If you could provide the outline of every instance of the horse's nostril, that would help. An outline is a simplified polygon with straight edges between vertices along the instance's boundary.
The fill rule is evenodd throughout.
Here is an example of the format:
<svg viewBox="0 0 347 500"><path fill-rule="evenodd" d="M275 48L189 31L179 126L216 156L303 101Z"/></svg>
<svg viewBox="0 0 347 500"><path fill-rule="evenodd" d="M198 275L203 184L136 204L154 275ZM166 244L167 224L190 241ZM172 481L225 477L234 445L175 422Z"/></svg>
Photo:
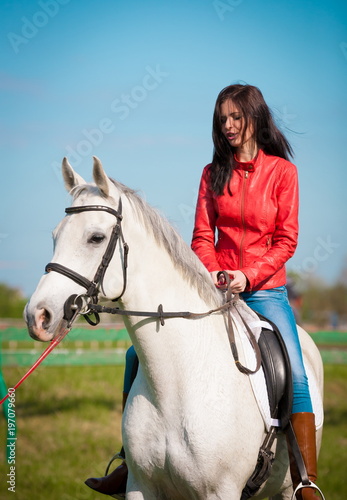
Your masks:
<svg viewBox="0 0 347 500"><path fill-rule="evenodd" d="M49 327L51 320L51 316L50 312L46 309L43 309L42 312L42 316L41 314L42 320L42 326L45 330L46 329Z"/></svg>

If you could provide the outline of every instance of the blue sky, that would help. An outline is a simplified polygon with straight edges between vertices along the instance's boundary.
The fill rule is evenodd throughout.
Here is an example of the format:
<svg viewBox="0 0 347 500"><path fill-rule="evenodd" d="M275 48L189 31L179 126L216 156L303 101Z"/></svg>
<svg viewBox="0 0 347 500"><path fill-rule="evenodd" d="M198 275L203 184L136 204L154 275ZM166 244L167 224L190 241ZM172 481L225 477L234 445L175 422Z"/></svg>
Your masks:
<svg viewBox="0 0 347 500"><path fill-rule="evenodd" d="M0 5L1 67L1 128L2 184L0 238L0 281L21 288L26 295L31 295L52 255L51 231L63 216L69 200L60 176L60 162L67 155L73 167L87 180L91 180L92 155L98 156L110 176L136 189L177 227L186 241L190 243L197 190L202 170L212 157L211 125L214 103L219 90L232 83L244 82L258 86L295 150L294 162L299 170L301 201L299 247L287 266L307 279L315 275L333 284L346 262L347 248L346 214L347 182L345 148L347 140L347 3L341 0L290 1L228 0L151 0L147 1L101 0L2 0Z"/></svg>

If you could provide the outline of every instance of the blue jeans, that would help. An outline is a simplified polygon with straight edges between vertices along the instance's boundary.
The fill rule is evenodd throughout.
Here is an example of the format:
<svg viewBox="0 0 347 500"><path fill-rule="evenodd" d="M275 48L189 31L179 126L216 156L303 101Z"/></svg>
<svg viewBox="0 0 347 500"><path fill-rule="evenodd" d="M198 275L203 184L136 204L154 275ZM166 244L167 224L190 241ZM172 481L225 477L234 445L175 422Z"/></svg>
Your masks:
<svg viewBox="0 0 347 500"><path fill-rule="evenodd" d="M292 368L293 388L293 400L292 413L303 412L312 412L312 405L309 390L307 375L304 367L302 353L295 320L294 315L288 300L287 290L285 286L279 287L267 290L261 290L254 292L243 292L240 295L249 307L272 321L279 329L286 345Z"/></svg>

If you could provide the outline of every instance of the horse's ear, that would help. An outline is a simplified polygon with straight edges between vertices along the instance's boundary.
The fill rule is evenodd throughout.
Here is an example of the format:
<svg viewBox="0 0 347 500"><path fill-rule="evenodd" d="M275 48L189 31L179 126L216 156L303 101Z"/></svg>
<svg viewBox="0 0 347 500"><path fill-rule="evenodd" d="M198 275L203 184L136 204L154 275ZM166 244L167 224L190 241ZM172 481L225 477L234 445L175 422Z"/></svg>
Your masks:
<svg viewBox="0 0 347 500"><path fill-rule="evenodd" d="M110 180L106 174L102 166L101 162L97 157L93 156L94 161L93 172L93 176L95 183L105 197L108 197L111 189L112 184Z"/></svg>
<svg viewBox="0 0 347 500"><path fill-rule="evenodd" d="M78 185L82 184L86 184L85 180L78 174L75 172L69 163L66 157L64 157L62 164L62 170L64 182L67 190L69 192L75 187Z"/></svg>

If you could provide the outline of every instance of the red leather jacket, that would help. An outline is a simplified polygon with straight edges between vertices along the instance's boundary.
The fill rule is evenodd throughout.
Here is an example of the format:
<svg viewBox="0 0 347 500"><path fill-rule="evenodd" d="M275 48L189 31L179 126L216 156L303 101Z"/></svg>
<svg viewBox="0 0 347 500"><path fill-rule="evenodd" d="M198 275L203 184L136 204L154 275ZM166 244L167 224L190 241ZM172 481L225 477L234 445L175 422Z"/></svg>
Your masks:
<svg viewBox="0 0 347 500"><path fill-rule="evenodd" d="M212 192L209 186L210 165L206 166L203 172L199 190L192 244L192 248L209 271L226 270L241 270L246 276L248 280L246 291L253 291L272 288L285 285L286 281L285 263L293 255L297 245L298 231L298 181L296 166L284 159L266 154L261 149L254 160L244 163L238 161L230 182L231 197L226 187L222 196L218 196ZM218 231L217 241L215 241L215 231L216 227Z"/></svg>

